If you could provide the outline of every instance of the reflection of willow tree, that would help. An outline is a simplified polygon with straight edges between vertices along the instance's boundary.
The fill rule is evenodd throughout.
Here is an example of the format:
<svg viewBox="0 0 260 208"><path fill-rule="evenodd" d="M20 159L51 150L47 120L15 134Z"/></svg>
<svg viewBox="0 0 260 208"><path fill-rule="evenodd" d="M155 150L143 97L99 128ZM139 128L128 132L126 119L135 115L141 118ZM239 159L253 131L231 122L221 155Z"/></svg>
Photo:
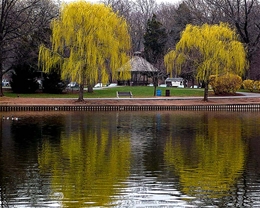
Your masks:
<svg viewBox="0 0 260 208"><path fill-rule="evenodd" d="M174 140L167 142L165 149L165 160L171 168L173 166L179 178L182 190L185 194L202 198L218 198L226 195L243 169L245 157L245 145L241 137L241 123L239 118L221 117L214 117L208 118L205 116L205 120L201 122L197 132L196 137L192 145L187 148L180 138L174 138Z"/></svg>
<svg viewBox="0 0 260 208"><path fill-rule="evenodd" d="M61 143L59 147L51 145L49 141L44 142L39 157L40 168L42 173L47 173L51 170L52 177L52 181L51 181L53 192L62 192L64 199L63 204L68 207L73 200L73 207L87 206L87 203L93 202L97 206L101 206L110 202L110 197L116 193L115 184L117 188L123 185L120 182L128 177L129 170L130 144L129 140L125 138L111 138L107 130L103 129L99 131L94 129L87 132L82 131L78 133L71 134L70 138L62 138Z"/></svg>

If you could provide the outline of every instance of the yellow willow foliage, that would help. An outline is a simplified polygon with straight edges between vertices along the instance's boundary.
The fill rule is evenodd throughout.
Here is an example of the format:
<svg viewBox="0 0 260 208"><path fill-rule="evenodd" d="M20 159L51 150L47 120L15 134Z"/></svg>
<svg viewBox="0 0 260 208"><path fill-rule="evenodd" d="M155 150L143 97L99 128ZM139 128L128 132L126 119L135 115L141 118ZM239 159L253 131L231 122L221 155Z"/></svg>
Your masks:
<svg viewBox="0 0 260 208"><path fill-rule="evenodd" d="M69 78L82 84L84 80L88 80L90 85L99 81L104 82L108 81L109 74L111 74L112 78L125 79L129 79L130 75L129 70L130 66L120 73L120 77L118 77L117 69L119 68L129 60L128 53L131 47L130 38L126 21L111 9L103 4L94 4L83 1L78 1L67 4L63 4L61 10L60 17L51 22L52 35L51 40L52 43L51 50L42 45L39 52L39 65L41 65L44 71L48 71L54 66L58 64L60 66L62 78Z"/></svg>
<svg viewBox="0 0 260 208"><path fill-rule="evenodd" d="M122 137L118 141L115 135L111 136L108 129L103 128L99 131L95 129L90 129L86 131L73 132L68 138L66 134L62 134L60 145L52 145L47 139L42 145L38 158L41 173L45 174L51 171L51 186L53 192L62 192L65 200L62 203L64 207L70 207L70 201L75 201L74 207L86 207L86 201L95 203L96 206L103 206L112 203L111 195L112 196L118 193L118 187L125 188L121 180L126 180L129 175L131 144L129 138ZM106 184L106 188L104 188L104 184Z"/></svg>
<svg viewBox="0 0 260 208"><path fill-rule="evenodd" d="M174 68L176 60L176 58L180 58L176 56L176 52L173 50L169 52L164 58L164 62L168 64L166 64L167 70L167 71L171 73L172 75L172 69Z"/></svg>
<svg viewBox="0 0 260 208"><path fill-rule="evenodd" d="M246 155L246 145L242 137L242 124L240 118L234 119L228 116L215 114L214 116L208 118L207 130L204 125L197 131L195 139L188 149L184 142L182 142L183 138L179 138L169 139L166 144L164 154L166 163L174 169L179 177L183 193L192 196L198 196L203 195L208 198L220 198L226 196L229 192L231 187L236 183L236 179L239 178L244 166Z"/></svg>
<svg viewBox="0 0 260 208"><path fill-rule="evenodd" d="M230 28L227 24L221 23L218 25L210 25L206 24L199 26L187 25L185 30L182 33L180 41L177 44L175 50L171 51L165 56L164 61L166 67L168 72L175 70L179 74L187 61L192 62L195 69L197 73L197 78L201 80L208 81L210 75L217 75L221 73L232 72L232 73L242 75L247 68L246 52L243 44L239 41L235 31Z"/></svg>

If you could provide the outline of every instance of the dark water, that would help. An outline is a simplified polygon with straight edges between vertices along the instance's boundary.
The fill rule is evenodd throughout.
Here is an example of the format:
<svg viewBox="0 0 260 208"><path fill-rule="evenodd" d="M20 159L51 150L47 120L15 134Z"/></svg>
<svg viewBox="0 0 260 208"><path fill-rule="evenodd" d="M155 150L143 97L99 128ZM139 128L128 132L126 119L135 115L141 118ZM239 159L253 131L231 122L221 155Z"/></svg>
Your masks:
<svg viewBox="0 0 260 208"><path fill-rule="evenodd" d="M0 207L150 207L260 207L260 114L256 112L251 113L217 112L176 112L59 112L53 113L17 112L12 114L22 119L17 121L5 120L0 121L1 132L0 139ZM10 113L0 113L6 116L10 116Z"/></svg>

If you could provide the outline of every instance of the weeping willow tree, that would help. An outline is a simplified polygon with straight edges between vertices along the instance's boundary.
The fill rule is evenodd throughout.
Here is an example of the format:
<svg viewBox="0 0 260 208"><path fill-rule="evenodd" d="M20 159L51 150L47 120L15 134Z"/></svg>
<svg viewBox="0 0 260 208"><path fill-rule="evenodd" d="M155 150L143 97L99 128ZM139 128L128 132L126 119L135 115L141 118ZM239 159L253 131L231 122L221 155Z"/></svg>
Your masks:
<svg viewBox="0 0 260 208"><path fill-rule="evenodd" d="M72 79L80 84L79 97L78 101L83 101L83 96L84 84L92 86L97 82L108 82L109 79L129 79L130 74L128 69L126 66L119 74L116 70L129 60L128 53L131 46L127 23L124 18L113 12L111 8L106 6L103 4L94 4L86 2L82 0L82 1L73 2L68 4L63 4L61 8L60 17L51 22L52 35L51 40L52 44L50 48L41 45L39 51L39 65L45 72L49 72L56 65L61 71L61 76L63 79L68 78Z"/></svg>
<svg viewBox="0 0 260 208"><path fill-rule="evenodd" d="M187 25L185 30L183 32L180 41L177 43L176 48L165 55L164 60L167 71L171 73L174 69L178 75L183 71L185 71L187 66L196 74L198 80L202 81L205 85L204 96L204 101L208 101L208 86L211 75L225 74L231 72L238 75L243 75L247 67L246 51L242 43L238 39L236 32L230 28L227 24L221 23L218 25L211 25L205 24L201 26Z"/></svg>

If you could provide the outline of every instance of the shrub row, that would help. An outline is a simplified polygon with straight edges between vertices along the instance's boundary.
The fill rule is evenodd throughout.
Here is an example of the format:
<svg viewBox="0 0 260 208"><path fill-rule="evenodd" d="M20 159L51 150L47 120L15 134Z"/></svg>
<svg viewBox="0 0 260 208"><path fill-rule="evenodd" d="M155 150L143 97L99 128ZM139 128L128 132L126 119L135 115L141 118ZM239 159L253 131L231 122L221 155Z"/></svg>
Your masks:
<svg viewBox="0 0 260 208"><path fill-rule="evenodd" d="M228 73L227 74L219 76L213 75L210 78L210 84L213 90L216 95L223 94L230 94L230 93L234 94L241 88L242 84L242 78L239 76L234 74Z"/></svg>
<svg viewBox="0 0 260 208"><path fill-rule="evenodd" d="M249 90L250 92L254 92L252 91L256 90L260 91L260 81L256 80L258 81L248 79L243 81L243 85L244 89Z"/></svg>

